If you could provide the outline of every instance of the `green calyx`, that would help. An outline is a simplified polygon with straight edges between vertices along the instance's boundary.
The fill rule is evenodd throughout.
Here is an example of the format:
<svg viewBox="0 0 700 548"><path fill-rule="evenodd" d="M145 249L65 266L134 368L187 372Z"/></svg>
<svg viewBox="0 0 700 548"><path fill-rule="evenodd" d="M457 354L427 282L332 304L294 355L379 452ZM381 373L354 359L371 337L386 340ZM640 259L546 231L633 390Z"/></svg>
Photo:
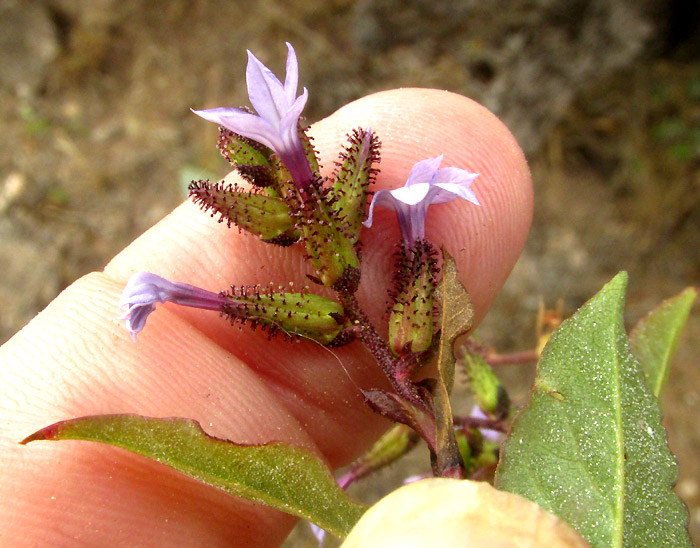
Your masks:
<svg viewBox="0 0 700 548"><path fill-rule="evenodd" d="M319 281L324 285L346 293L354 293L359 283L359 260L353 240L347 229L330 206L325 190L319 186L312 186L307 190L305 200L299 215L300 219L297 226L301 230L308 254L316 270Z"/></svg>
<svg viewBox="0 0 700 548"><path fill-rule="evenodd" d="M331 190L331 207L347 226L349 237L353 242L357 242L362 226L369 186L374 180L378 169L373 166L379 162L379 142L375 134L368 130L357 128L349 137L349 143L341 154L341 160L338 164Z"/></svg>
<svg viewBox="0 0 700 548"><path fill-rule="evenodd" d="M222 309L223 314L233 321L247 322L253 327L260 325L272 335L281 332L289 338L299 337L312 339L324 345L331 344L344 327L344 310L340 304L325 297L304 292L298 293L288 293L282 290L261 289L257 286L235 287L225 295L229 302Z"/></svg>
<svg viewBox="0 0 700 548"><path fill-rule="evenodd" d="M395 288L389 322L389 340L392 351L397 355L427 351L431 346L435 329L434 314L434 297L436 285L435 277L437 272L434 248L427 240L417 241L411 249L406 249L403 243L398 253L397 270L395 277Z"/></svg>
<svg viewBox="0 0 700 548"><path fill-rule="evenodd" d="M312 138L308 134L304 128L299 125L298 130L299 137L305 152L307 160L311 169L312 173L320 174L320 168L317 155L314 147L312 143Z"/></svg>
<svg viewBox="0 0 700 548"><path fill-rule="evenodd" d="M494 418L499 419L506 417L510 409L510 400L500 381L491 368L480 354L469 352L462 346L456 353L456 358L468 377L469 386L476 403L485 413Z"/></svg>
<svg viewBox="0 0 700 548"><path fill-rule="evenodd" d="M322 187L320 182L304 190L303 196L299 196L298 229L302 232L308 255L314 265L319 283L350 295L355 292L359 283L359 259L356 248L364 215L368 188L376 172L372 166L378 159L378 140L371 132L359 129L354 131L338 166L332 186L328 188ZM305 132L300 130L300 137L313 173L319 173L319 164L311 142Z"/></svg>
<svg viewBox="0 0 700 548"><path fill-rule="evenodd" d="M273 151L264 145L235 133L221 126L219 140L217 146L221 153L241 175L247 181L259 187L273 187L277 179L272 159Z"/></svg>
<svg viewBox="0 0 700 548"><path fill-rule="evenodd" d="M211 210L212 217L218 213L220 222L227 222L229 226L233 224L268 241L285 245L293 244L299 237L299 233L295 229L295 223L290 213L290 208L284 200L259 191L242 189L235 184L213 183L206 181L193 181L189 186L190 197L206 211Z"/></svg>
<svg viewBox="0 0 700 548"><path fill-rule="evenodd" d="M410 451L419 442L419 437L417 433L406 425L397 423L383 435L380 439L376 441L368 451L353 463L350 467L349 473L352 477L353 481L364 477L396 461Z"/></svg>
<svg viewBox="0 0 700 548"><path fill-rule="evenodd" d="M497 464L498 456L499 443L486 439L478 428L470 428L468 429L456 429L455 434L457 445L464 463L466 472L469 476L476 471Z"/></svg>
<svg viewBox="0 0 700 548"><path fill-rule="evenodd" d="M262 144L222 127L220 131L220 138L217 146L222 154L244 179L257 187L264 188L268 196L277 197L287 200L290 205L297 206L299 202L292 178L284 164L273 150ZM318 173L318 163L315 157L315 153L305 132L300 127L299 131L311 166Z"/></svg>

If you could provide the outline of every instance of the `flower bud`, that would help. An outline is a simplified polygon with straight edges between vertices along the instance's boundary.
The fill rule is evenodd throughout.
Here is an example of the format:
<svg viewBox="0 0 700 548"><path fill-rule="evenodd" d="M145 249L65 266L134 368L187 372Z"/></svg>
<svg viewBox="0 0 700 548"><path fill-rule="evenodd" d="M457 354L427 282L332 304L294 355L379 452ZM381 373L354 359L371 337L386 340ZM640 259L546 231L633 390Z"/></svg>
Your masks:
<svg viewBox="0 0 700 548"><path fill-rule="evenodd" d="M317 186L311 186L306 190L304 202L299 214L297 226L302 232L308 255L317 272L317 276L322 284L346 293L354 293L359 283L359 261L352 236L339 218L337 213L331 209L326 194L326 190Z"/></svg>
<svg viewBox="0 0 700 548"><path fill-rule="evenodd" d="M512 548L516 547L541 548L590 548L581 536L566 523L521 496L497 490L487 483L441 478L430 478L404 486L385 497L367 511L351 531L341 548L362 548L371 547L394 548L431 548L437 546L444 548Z"/></svg>
<svg viewBox="0 0 700 548"><path fill-rule="evenodd" d="M364 477L394 462L407 453L418 443L419 435L405 424L396 424L380 438L376 441L368 451L351 465L349 469L337 482L344 488L355 481Z"/></svg>
<svg viewBox="0 0 700 548"><path fill-rule="evenodd" d="M341 162L337 163L337 167L331 191L332 200L331 206L348 228L351 240L355 243L359 238L365 213L368 190L375 177L378 170L373 166L379 162L379 142L376 136L370 129L365 130L361 128L354 130L349 137L349 144L341 154Z"/></svg>
<svg viewBox="0 0 700 548"><path fill-rule="evenodd" d="M219 127L220 135L217 147L226 160L249 182L259 187L271 187L277 179L270 159L273 153L270 148L249 138L245 137L223 127Z"/></svg>
<svg viewBox="0 0 700 548"><path fill-rule="evenodd" d="M426 240L419 240L408 250L405 244L401 244L396 265L395 284L389 322L389 340L392 351L398 356L407 352L416 353L425 351L430 348L435 329L434 322L434 295L436 284L435 278L437 271L434 247Z"/></svg>
<svg viewBox="0 0 700 548"><path fill-rule="evenodd" d="M489 416L496 419L506 418L510 410L510 399L502 384L491 368L480 354L468 352L464 346L457 349L455 357L467 376L470 389L479 408Z"/></svg>
<svg viewBox="0 0 700 548"><path fill-rule="evenodd" d="M234 224L240 228L258 236L267 241L289 245L297 240L300 235L295 229L295 221L286 202L279 198L257 191L244 190L235 184L213 183L206 181L193 181L189 186L190 197L206 211L211 210L212 216L219 214L219 222L225 222L229 225Z"/></svg>
<svg viewBox="0 0 700 548"><path fill-rule="evenodd" d="M331 344L344 327L344 310L340 304L330 299L317 295L304 292L300 293L288 293L281 290L275 291L261 289L257 286L249 287L235 287L222 295L227 300L221 308L222 313L232 321L248 322L253 328L260 325L272 335L282 331L286 336L309 338L325 345Z"/></svg>

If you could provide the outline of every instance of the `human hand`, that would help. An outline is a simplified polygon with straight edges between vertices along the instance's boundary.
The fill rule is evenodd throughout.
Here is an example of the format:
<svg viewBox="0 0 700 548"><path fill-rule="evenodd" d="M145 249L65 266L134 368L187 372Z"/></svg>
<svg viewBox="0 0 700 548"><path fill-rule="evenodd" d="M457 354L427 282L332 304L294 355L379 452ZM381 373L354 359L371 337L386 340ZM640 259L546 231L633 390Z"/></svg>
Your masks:
<svg viewBox="0 0 700 548"><path fill-rule="evenodd" d="M118 298L130 274L141 269L213 291L246 283L308 284L302 247L276 248L217 223L188 201L125 249L100 273L92 273L77 281L0 350L0 539L5 546L276 546L282 542L294 522L293 517L232 497L146 459L105 445L69 441L21 446L16 442L49 423L84 415L117 413L196 418L209 434L244 443L261 443L274 440L303 446L323 456L332 468L347 464L377 438L388 423L367 408L358 389L386 386L380 370L359 343L329 350L309 341L293 344L235 328L212 312L165 305L151 318L135 344L118 320ZM444 166L460 167L482 174L473 185L482 207L459 200L431 209L426 230L433 242L444 245L457 261L462 282L471 293L478 322L487 311L523 247L531 219L532 199L529 171L519 147L505 127L485 109L460 96L436 90L408 89L379 93L356 101L314 125L311 131L328 175L347 129L371 126L383 144L377 188L401 186L414 162L445 153ZM373 229L363 231L363 279L357 297L378 326L384 312L386 288L390 284L393 246L401 238L393 212L377 211Z"/></svg>

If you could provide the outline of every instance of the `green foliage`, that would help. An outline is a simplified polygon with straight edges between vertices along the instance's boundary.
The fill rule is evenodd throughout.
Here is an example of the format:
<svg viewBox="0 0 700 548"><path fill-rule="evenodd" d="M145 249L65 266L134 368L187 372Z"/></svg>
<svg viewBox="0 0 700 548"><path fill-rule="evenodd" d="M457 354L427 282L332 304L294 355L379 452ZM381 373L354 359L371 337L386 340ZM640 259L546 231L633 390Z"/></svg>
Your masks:
<svg viewBox="0 0 700 548"><path fill-rule="evenodd" d="M242 445L207 435L196 421L178 418L150 418L137 415L102 415L84 417L60 422L45 428L28 437L22 443L39 440L88 440L117 446L169 466L192 478L220 489L232 495L247 499L311 521L337 536L344 537L367 508L352 501L343 490L339 488L329 470L321 460L306 450L279 443L260 445Z"/></svg>
<svg viewBox="0 0 700 548"><path fill-rule="evenodd" d="M664 301L646 316L640 320L630 334L630 342L633 354L637 358L646 377L648 387L657 398L661 395L663 389L668 379L672 358L676 351L680 334L687 320L689 313L698 293L696 289L689 287L675 297Z"/></svg>
<svg viewBox="0 0 700 548"><path fill-rule="evenodd" d="M661 424L658 403L646 386L638 365L630 351L622 319L627 276L623 273L616 277L553 334L543 353L529 402L515 420L503 451L496 478L497 487L526 497L568 522L584 536L593 548L691 546L687 530L687 510L672 490L677 474L677 466L667 446L666 432Z"/></svg>

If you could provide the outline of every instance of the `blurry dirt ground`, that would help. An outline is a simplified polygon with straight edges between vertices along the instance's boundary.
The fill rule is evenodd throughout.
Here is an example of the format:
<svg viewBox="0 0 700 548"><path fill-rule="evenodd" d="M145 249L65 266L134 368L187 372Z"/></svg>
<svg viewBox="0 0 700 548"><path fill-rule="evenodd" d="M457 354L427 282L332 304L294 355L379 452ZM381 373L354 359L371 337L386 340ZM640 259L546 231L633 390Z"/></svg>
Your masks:
<svg viewBox="0 0 700 548"><path fill-rule="evenodd" d="M0 341L5 341L75 278L103 266L111 256L178 204L190 179L222 176L227 167L214 148L216 129L191 114L188 108L245 104L245 48L251 49L277 72L283 67L285 39L294 43L300 60L302 82L310 91L307 119L324 117L346 102L376 90L404 86L441 87L478 99L502 117L517 136L530 159L536 190L535 222L526 250L478 336L505 351L525 348L534 344L534 320L540 298L551 307L562 297L567 313L571 313L622 268L631 273L626 315L630 325L660 301L699 281L700 267L700 49L697 36L698 12L692 3L514 0L495 11L477 2L382 2L338 0L326 2L178 2L49 0L33 2L0 0ZM700 314L696 305L683 337L663 403L671 447L680 462L679 492L690 508L692 536L700 542L700 366ZM408 474L419 472L427 460L413 455L408 464L391 469L366 484L357 495L369 502ZM525 395L532 368L507 368L500 370L515 399ZM289 543L298 547L310 542L302 531Z"/></svg>

